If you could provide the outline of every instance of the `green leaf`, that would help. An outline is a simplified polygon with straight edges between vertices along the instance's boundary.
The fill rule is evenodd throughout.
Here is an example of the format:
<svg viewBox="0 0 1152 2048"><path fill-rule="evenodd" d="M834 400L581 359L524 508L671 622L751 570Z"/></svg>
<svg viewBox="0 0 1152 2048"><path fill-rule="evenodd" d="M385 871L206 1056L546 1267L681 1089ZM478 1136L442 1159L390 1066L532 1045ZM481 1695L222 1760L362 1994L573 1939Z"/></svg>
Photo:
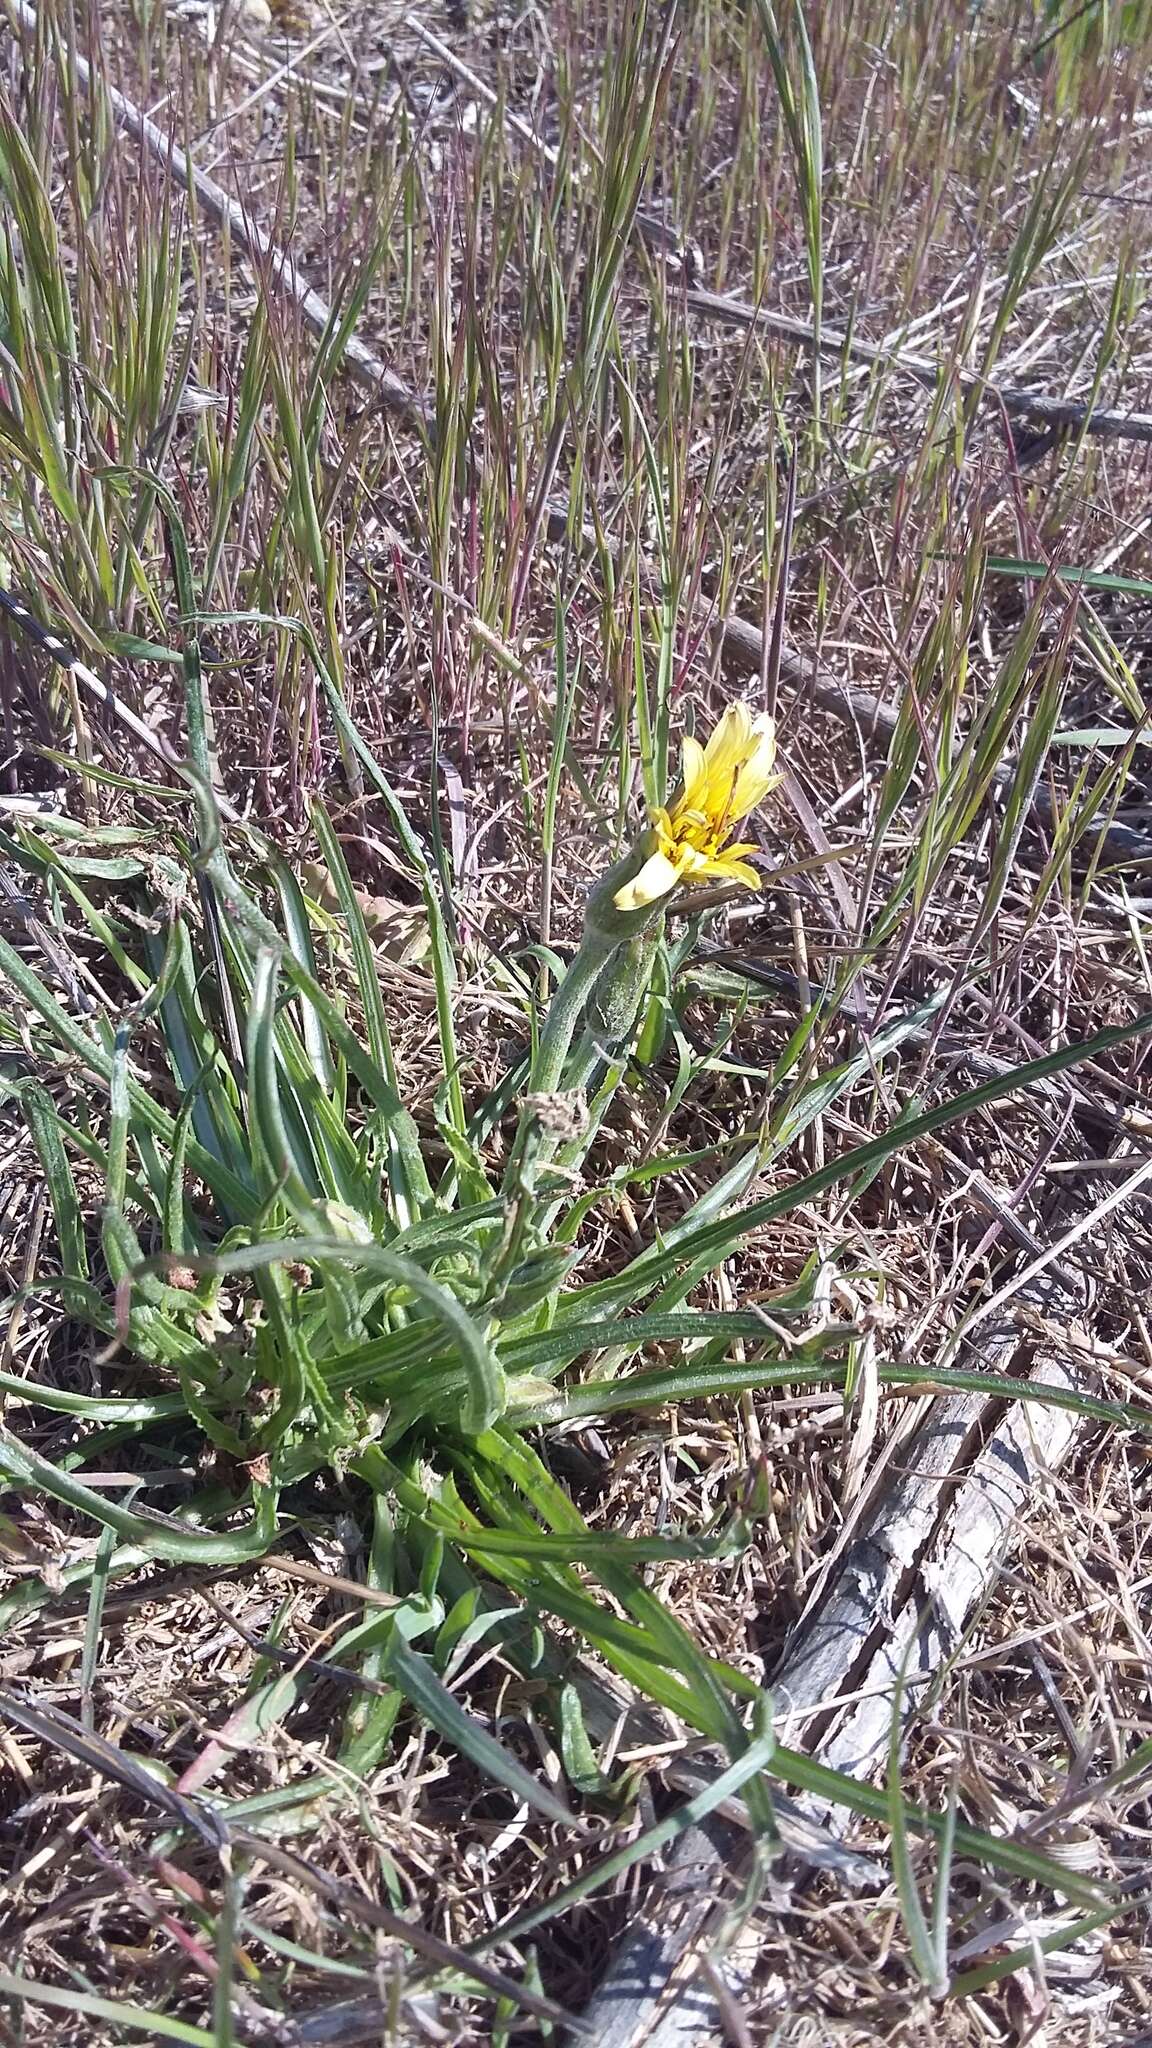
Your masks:
<svg viewBox="0 0 1152 2048"><path fill-rule="evenodd" d="M127 633L108 630L103 636L105 648L108 654L118 659L160 663L173 666L180 666L184 658L180 650Z"/></svg>
<svg viewBox="0 0 1152 2048"><path fill-rule="evenodd" d="M910 1639L892 1691L889 1730L887 1796L892 1865L912 1962L930 1996L940 1998L946 1983L946 1965L941 1967L919 1891L907 1820L907 1804L902 1790L901 1775L904 1685L908 1660L915 1647L915 1635Z"/></svg>
<svg viewBox="0 0 1152 2048"><path fill-rule="evenodd" d="M963 1823L954 1823L950 1816L933 1814L907 1801L903 1806L903 1825L912 1832L941 1839L951 1836L956 1851L989 1867L1097 1907L1106 1890L1021 1840L991 1835ZM825 1804L837 1806L884 1824L889 1820L888 1789L865 1783L786 1746L778 1745L772 1757L772 1775Z"/></svg>
<svg viewBox="0 0 1152 2048"><path fill-rule="evenodd" d="M728 1256L753 1231L805 1205L840 1182L883 1164L897 1153L967 1115L1009 1097L1036 1082L1070 1070L1152 1030L1152 1013L1143 1013L1130 1023L1102 1030L1085 1041L1071 1044L995 1077L870 1140L749 1208L684 1232L669 1233L669 1243L649 1248L618 1275L580 1290L581 1309L629 1300L668 1277L676 1267L686 1263L715 1263Z"/></svg>
<svg viewBox="0 0 1152 2048"><path fill-rule="evenodd" d="M218 2034L194 2025L136 2005L100 1997L69 1988L43 1984L31 1979L0 1973L0 1997L46 2006L75 2015L83 2015L146 2035L150 2041L186 2044L186 2048L217 2048Z"/></svg>
<svg viewBox="0 0 1152 2048"><path fill-rule="evenodd" d="M477 1718L465 1710L438 1678L430 1661L410 1649L398 1633L392 1634L383 1659L386 1673L437 1732L486 1776L503 1785L518 1800L566 1828L571 1826L572 1814L565 1804L511 1755Z"/></svg>
<svg viewBox="0 0 1152 2048"><path fill-rule="evenodd" d="M35 1081L18 1081L0 1086L0 1097L9 1091L19 1101L31 1133L51 1200L62 1262L66 1273L86 1280L89 1271L82 1216L72 1173L62 1141L58 1114L48 1091Z"/></svg>
<svg viewBox="0 0 1152 2048"><path fill-rule="evenodd" d="M846 1363L820 1356L820 1347L847 1346L858 1334L851 1325L825 1329L811 1344L799 1346L785 1358L755 1362L727 1360L702 1366L686 1365L617 1379L589 1380L516 1410L522 1426L735 1394L753 1388L788 1385L845 1385L849 1369ZM967 1391L1002 1400L1020 1400L1058 1407L1107 1424L1145 1431L1152 1430L1152 1408L1136 1403L1107 1401L1074 1389L976 1370L908 1368L881 1361L876 1367L879 1383L928 1391Z"/></svg>
<svg viewBox="0 0 1152 2048"><path fill-rule="evenodd" d="M111 1081L113 1059L100 1042L65 1012L38 976L7 941L0 937L0 975L49 1029L58 1044L75 1055L83 1072L97 1076L107 1087ZM256 1209L253 1196L232 1173L197 1141L189 1147L189 1164L228 1206L230 1212L251 1217ZM171 1145L175 1123L145 1086L129 1074L127 1085L133 1117L164 1143Z"/></svg>
<svg viewBox="0 0 1152 2048"><path fill-rule="evenodd" d="M529 1909L472 1944L467 1953L476 1954L497 1943L517 1941L533 1929L549 1921L612 1882L637 1863L649 1860L686 1830L701 1823L726 1800L734 1797L752 1778L769 1769L776 1745L774 1733L769 1731L751 1740L747 1748L704 1790L687 1799L676 1811L588 1870L541 1905Z"/></svg>
<svg viewBox="0 0 1152 2048"><path fill-rule="evenodd" d="M1077 566L989 556L985 564L987 573L1013 579L1045 583L1050 579L1084 588L1152 598L1152 581Z"/></svg>
<svg viewBox="0 0 1152 2048"><path fill-rule="evenodd" d="M211 1256L201 1254L188 1260L193 1269L216 1273L253 1272L283 1262L347 1264L407 1288L440 1324L466 1377L467 1393L459 1420L465 1432L481 1434L505 1411L506 1399L504 1373L484 1334L453 1293L410 1260L381 1245L328 1237L287 1237Z"/></svg>
<svg viewBox="0 0 1152 2048"><path fill-rule="evenodd" d="M393 1111L380 1120L385 1140L388 1176L397 1223L404 1228L431 1202L432 1192L414 1120L400 1102L397 1071L375 953L362 910L339 840L323 807L317 802L312 809L312 825L327 872L337 893L353 954L369 1052L396 1099Z"/></svg>
<svg viewBox="0 0 1152 2048"><path fill-rule="evenodd" d="M990 1961L963 1972L948 1984L948 1994L953 1999L966 1998L1022 1970L1034 1970L1037 1956L1057 1953L1123 1916L1134 1915L1146 1916L1152 1901L1152 1893L1145 1891L1108 1904L1047 1935L1039 1936L1022 1946L998 1955Z"/></svg>
<svg viewBox="0 0 1152 2048"><path fill-rule="evenodd" d="M139 1510L126 1508L96 1492L21 1443L6 1430L0 1428L0 1475L16 1489L44 1492L103 1527L110 1528L148 1556L169 1561L225 1566L263 1554L276 1538L275 1500L266 1488L258 1494L256 1513L249 1525L219 1534Z"/></svg>

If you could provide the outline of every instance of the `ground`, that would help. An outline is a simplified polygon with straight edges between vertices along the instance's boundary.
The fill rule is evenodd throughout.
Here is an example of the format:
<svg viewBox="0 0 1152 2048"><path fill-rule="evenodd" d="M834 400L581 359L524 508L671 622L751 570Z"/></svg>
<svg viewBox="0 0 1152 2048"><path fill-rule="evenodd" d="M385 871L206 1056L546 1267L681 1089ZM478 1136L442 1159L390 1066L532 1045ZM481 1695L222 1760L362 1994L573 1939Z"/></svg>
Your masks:
<svg viewBox="0 0 1152 2048"><path fill-rule="evenodd" d="M397 11L372 4L90 9L10 0L0 35L0 589L0 1195L9 1311L1 1361L0 2040L35 2044L556 2040L575 2015L602 2041L1134 2044L1151 2036L1147 1962L1149 1081L1147 642L1152 20L1138 7L677 4ZM704 887L624 932L555 1060L555 990L583 986L589 893L675 791L684 733L706 737L734 701L775 719L780 784L743 824L762 888Z"/></svg>

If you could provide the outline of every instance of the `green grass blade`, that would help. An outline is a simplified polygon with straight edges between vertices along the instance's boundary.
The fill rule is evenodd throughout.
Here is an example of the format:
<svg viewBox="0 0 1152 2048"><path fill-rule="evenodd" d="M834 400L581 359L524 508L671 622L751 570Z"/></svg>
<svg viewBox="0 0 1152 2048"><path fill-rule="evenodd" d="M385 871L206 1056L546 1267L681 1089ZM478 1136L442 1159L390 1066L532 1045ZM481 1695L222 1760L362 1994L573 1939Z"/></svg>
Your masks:
<svg viewBox="0 0 1152 2048"><path fill-rule="evenodd" d="M992 556L984 563L987 573L1021 581L1033 581L1043 585L1051 579L1076 587L1147 598L1152 596L1152 581L1078 566Z"/></svg>
<svg viewBox="0 0 1152 2048"><path fill-rule="evenodd" d="M113 1058L98 1041L64 1011L37 975L6 940L0 937L0 978L7 982L49 1029L57 1043L75 1056L83 1072L95 1075L107 1087L111 1085ZM233 1212L251 1217L257 1208L251 1192L216 1158L196 1141L189 1148L189 1162ZM129 1074L127 1086L133 1117L164 1144L170 1146L174 1135L174 1120L161 1108L149 1091Z"/></svg>
<svg viewBox="0 0 1152 2048"><path fill-rule="evenodd" d="M23 1110L36 1150L51 1202L62 1262L65 1272L82 1280L88 1277L89 1269L83 1221L75 1184L62 1139L60 1119L49 1092L33 1080L7 1084Z"/></svg>
<svg viewBox="0 0 1152 2048"><path fill-rule="evenodd" d="M0 1998L48 2007L69 2014L82 2015L146 2035L151 2041L184 2044L184 2048L217 2048L218 2035L200 2027L130 2003L100 1997L65 1987L52 1986L4 1972L0 1974Z"/></svg>
<svg viewBox="0 0 1152 2048"><path fill-rule="evenodd" d="M477 1718L466 1711L437 1677L430 1661L411 1650L397 1631L389 1639L384 1659L385 1672L436 1731L487 1777L502 1785L519 1801L528 1805L548 1819L565 1827L571 1825L571 1812L542 1782L529 1773Z"/></svg>
<svg viewBox="0 0 1152 2048"><path fill-rule="evenodd" d="M649 1860L691 1826L697 1826L725 1800L733 1797L755 1776L769 1767L775 1747L775 1735L770 1731L751 1740L746 1750L720 1773L706 1790L691 1796L667 1818L637 1835L632 1841L597 1864L544 1903L518 1915L471 1946L468 1953L480 1953L496 1943L514 1942L614 1881L639 1862Z"/></svg>
<svg viewBox="0 0 1152 2048"><path fill-rule="evenodd" d="M716 1398L756 1388L794 1384L843 1386L849 1368L842 1362L820 1356L822 1348L847 1347L858 1334L851 1326L833 1327L782 1359L745 1362L732 1360L700 1367L689 1360L674 1368L617 1379L592 1380L526 1402L515 1411L521 1427L667 1404ZM910 1368L881 1361L876 1368L880 1384L924 1390L975 1392L994 1399L1032 1401L1066 1410L1102 1423L1145 1432L1152 1428L1152 1409L1137 1403L1110 1401L1070 1388L974 1370Z"/></svg>
<svg viewBox="0 0 1152 2048"><path fill-rule="evenodd" d="M935 1947L919 1892L907 1818L908 1804L902 1790L903 1713L904 1687L908 1661L917 1641L913 1635L892 1691L889 1731L887 1789L889 1836L894 1876L912 1963L931 1996L940 1997L940 1973Z"/></svg>
<svg viewBox="0 0 1152 2048"><path fill-rule="evenodd" d="M749 1208L682 1234L668 1250L656 1247L640 1255L620 1276L582 1289L581 1308L631 1299L668 1276L678 1264L726 1258L749 1232L809 1202L843 1180L875 1169L895 1154L974 1111L1004 1099L1035 1083L1066 1072L1152 1030L1152 1013L1144 1013L1128 1024L1108 1028L1083 1041L1069 1045L993 1078L884 1133Z"/></svg>

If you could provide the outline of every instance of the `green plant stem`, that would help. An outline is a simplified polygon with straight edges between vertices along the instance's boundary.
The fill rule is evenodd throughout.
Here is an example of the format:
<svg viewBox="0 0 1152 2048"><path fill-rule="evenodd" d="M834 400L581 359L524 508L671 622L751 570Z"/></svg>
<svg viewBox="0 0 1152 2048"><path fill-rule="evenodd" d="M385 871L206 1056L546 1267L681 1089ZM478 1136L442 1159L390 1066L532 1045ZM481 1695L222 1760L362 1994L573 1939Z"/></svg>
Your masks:
<svg viewBox="0 0 1152 2048"><path fill-rule="evenodd" d="M575 1030L583 1017L594 986L602 970L624 940L614 940L597 931L588 930L552 1000L530 1073L530 1088L533 1093L548 1093L560 1089Z"/></svg>
<svg viewBox="0 0 1152 2048"><path fill-rule="evenodd" d="M267 1488L259 1491L255 1515L246 1527L215 1534L158 1517L141 1510L121 1508L19 1442L5 1430L0 1430L0 1474L13 1488L25 1491L41 1491L138 1545L148 1555L169 1562L227 1566L267 1551L276 1535L275 1501Z"/></svg>

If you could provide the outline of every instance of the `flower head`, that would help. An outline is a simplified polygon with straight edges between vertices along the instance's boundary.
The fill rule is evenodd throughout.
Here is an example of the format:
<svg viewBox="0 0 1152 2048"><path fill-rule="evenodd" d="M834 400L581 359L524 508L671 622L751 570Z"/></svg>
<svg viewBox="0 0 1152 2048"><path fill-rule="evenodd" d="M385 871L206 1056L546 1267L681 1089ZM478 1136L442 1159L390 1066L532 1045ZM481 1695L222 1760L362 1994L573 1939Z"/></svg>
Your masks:
<svg viewBox="0 0 1152 2048"><path fill-rule="evenodd" d="M729 845L735 826L761 802L781 778L773 772L775 757L775 727L767 714L752 714L744 704L732 704L725 711L704 748L690 736L682 741L682 781L670 805L653 810L649 821L656 846L637 874L612 897L617 910L631 912L660 901L683 883L697 883L709 879L738 881L753 889L761 887L760 878L744 857L757 850L754 843Z"/></svg>

